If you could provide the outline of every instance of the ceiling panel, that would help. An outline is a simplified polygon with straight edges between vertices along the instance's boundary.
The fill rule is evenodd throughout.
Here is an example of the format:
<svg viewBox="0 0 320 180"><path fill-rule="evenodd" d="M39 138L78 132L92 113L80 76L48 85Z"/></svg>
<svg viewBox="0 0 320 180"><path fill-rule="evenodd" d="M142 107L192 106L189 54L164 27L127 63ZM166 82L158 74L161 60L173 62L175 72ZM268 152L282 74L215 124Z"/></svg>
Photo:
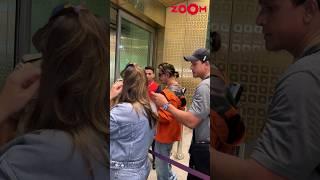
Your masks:
<svg viewBox="0 0 320 180"><path fill-rule="evenodd" d="M165 6L167 7L180 3L186 1L184 0L157 0L160 2Z"/></svg>

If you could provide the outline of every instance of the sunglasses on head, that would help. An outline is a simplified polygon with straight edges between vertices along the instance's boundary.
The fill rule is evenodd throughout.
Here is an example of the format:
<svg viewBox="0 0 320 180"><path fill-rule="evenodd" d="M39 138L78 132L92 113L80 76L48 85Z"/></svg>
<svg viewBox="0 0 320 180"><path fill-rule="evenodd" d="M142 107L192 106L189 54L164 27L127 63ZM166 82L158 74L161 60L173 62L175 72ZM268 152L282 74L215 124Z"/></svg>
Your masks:
<svg viewBox="0 0 320 180"><path fill-rule="evenodd" d="M130 68L132 68L136 66L138 64L134 63L128 63L122 71L121 71L120 75L123 79L124 75L125 71L126 71Z"/></svg>
<svg viewBox="0 0 320 180"><path fill-rule="evenodd" d="M73 6L69 4L60 4L54 8L51 14L49 21L54 21L57 17L62 16L68 14L74 14L74 16L78 16L81 10L86 8L80 5L76 6ZM50 23L47 23L45 26L37 30L33 37L32 41L36 49L40 52L41 52L45 49L43 49L46 43L47 35L50 27L49 26Z"/></svg>
<svg viewBox="0 0 320 180"><path fill-rule="evenodd" d="M50 19L57 17L65 13L65 12L69 12L70 10L78 15L79 15L80 11L85 8L80 5L74 6L70 4L63 4L56 6L53 10L51 14L51 15Z"/></svg>

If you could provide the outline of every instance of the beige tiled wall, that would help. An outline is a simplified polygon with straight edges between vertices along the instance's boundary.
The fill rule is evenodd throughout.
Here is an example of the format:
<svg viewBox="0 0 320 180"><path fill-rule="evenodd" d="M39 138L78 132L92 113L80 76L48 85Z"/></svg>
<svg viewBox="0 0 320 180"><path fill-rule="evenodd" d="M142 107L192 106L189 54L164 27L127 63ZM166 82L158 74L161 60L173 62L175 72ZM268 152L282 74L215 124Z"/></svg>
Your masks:
<svg viewBox="0 0 320 180"><path fill-rule="evenodd" d="M166 62L173 64L180 75L179 81L183 86L187 88L187 93L188 105L190 105L192 95L196 86L200 81L199 79L194 79L191 72L190 67L190 63L184 61L182 56L191 55L194 50L201 47L205 47L207 31L207 27L209 12L209 0L189 0L182 3L176 5L178 6L185 3L186 7L188 4L195 3L202 7L207 6L207 13L203 12L193 15L186 13L184 14L171 12L171 8L169 7L167 8L164 41L163 57L162 62ZM162 61L160 60L158 63Z"/></svg>
<svg viewBox="0 0 320 180"><path fill-rule="evenodd" d="M155 0L144 0L144 14L149 17L154 21L160 25L163 26L165 25L165 16L166 10L165 8L159 1Z"/></svg>

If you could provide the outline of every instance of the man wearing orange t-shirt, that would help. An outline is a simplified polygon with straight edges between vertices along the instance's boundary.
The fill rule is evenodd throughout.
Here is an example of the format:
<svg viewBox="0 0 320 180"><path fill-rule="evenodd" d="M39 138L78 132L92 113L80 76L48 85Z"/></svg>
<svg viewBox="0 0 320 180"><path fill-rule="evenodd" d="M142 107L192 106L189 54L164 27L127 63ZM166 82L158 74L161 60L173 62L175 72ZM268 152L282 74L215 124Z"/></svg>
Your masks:
<svg viewBox="0 0 320 180"><path fill-rule="evenodd" d="M158 120L156 137L155 138L155 151L165 156L170 157L171 150L174 142L181 140L181 123L177 121L171 113L160 107L158 110L159 119ZM177 108L182 109L186 106L179 97L184 97L184 89L178 83L176 79L179 76L175 69L173 65L167 63L163 63L158 66L159 72L159 78L162 83L166 85L166 86L161 92L166 98L170 104ZM156 167L157 179L160 180L175 180L177 179L176 175L172 172L171 165L160 159L156 157L156 161L155 163Z"/></svg>

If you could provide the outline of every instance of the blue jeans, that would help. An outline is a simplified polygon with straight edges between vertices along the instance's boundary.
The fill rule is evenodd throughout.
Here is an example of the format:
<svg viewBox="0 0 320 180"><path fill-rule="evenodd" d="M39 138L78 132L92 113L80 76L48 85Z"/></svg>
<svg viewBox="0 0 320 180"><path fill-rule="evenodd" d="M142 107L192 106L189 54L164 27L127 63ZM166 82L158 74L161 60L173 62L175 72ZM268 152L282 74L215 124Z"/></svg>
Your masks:
<svg viewBox="0 0 320 180"><path fill-rule="evenodd" d="M172 172L171 165L164 161L156 157L155 163L157 176L157 180L177 180L177 179L176 175ZM173 143L169 144L165 144L155 141L155 152L156 152L165 156L170 157L171 150L172 150Z"/></svg>

